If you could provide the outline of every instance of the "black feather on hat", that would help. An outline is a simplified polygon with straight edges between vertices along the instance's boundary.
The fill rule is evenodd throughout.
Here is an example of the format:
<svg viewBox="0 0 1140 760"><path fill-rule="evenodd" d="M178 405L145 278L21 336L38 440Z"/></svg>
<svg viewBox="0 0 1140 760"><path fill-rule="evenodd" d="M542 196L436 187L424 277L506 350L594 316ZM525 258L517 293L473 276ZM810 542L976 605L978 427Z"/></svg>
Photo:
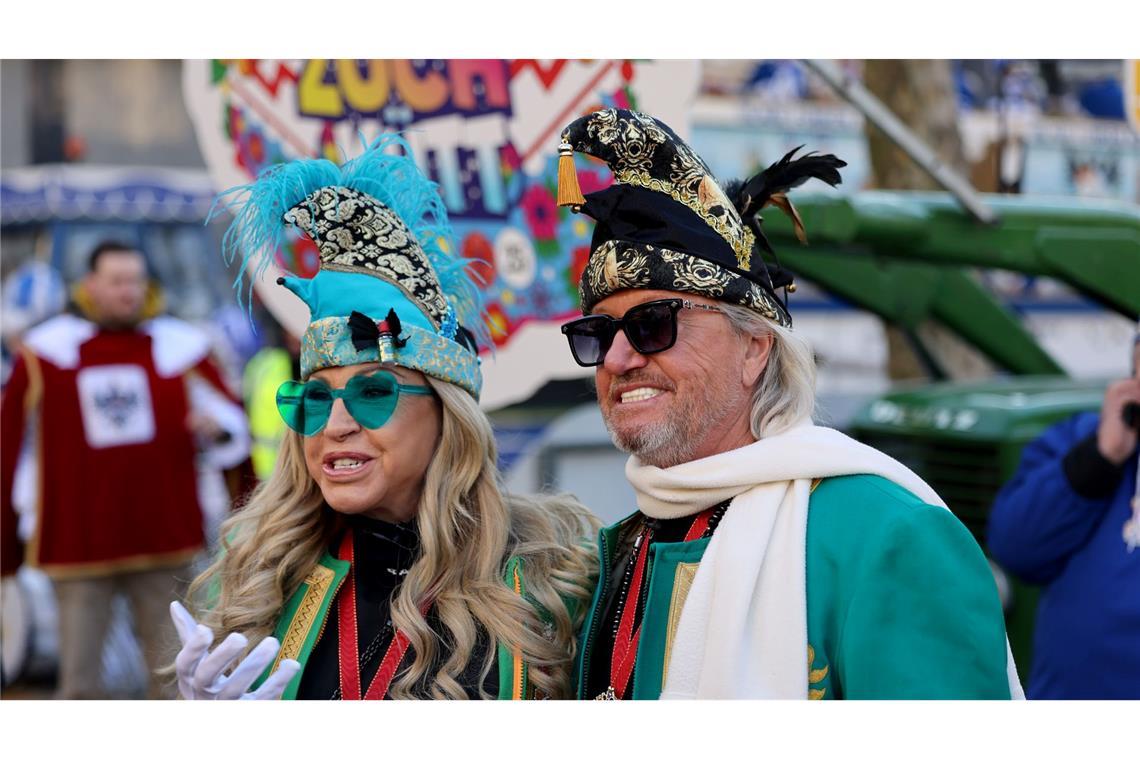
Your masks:
<svg viewBox="0 0 1140 760"><path fill-rule="evenodd" d="M792 323L785 305L776 295L776 289L793 287L791 275L776 263L765 262L760 251L775 254L762 231L757 213L767 205L776 205L792 217L798 239L805 240L802 222L785 193L814 177L834 186L842 182L838 170L847 164L834 156L810 153L794 160L798 147L755 176L722 189L704 161L666 125L651 116L623 109L605 109L577 119L563 131L560 155L558 201L596 219L590 257L579 286L583 313L588 312L599 301L620 289L641 288L689 292L749 307L787 327ZM605 160L614 174L614 185L582 197L573 165L574 150Z"/></svg>

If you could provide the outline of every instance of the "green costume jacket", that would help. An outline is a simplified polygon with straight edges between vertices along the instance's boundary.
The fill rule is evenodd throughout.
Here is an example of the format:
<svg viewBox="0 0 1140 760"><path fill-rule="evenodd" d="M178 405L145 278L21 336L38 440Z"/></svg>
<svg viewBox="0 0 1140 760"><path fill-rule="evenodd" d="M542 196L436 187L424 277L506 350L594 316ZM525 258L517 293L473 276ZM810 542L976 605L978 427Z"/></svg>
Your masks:
<svg viewBox="0 0 1140 760"><path fill-rule="evenodd" d="M878 476L860 475L824 479L814 484L809 504L806 544L808 648L805 657L811 699L902 699L935 698L1009 699L1006 639L1002 608L988 562L973 537L948 510L924 503L906 489ZM686 597L710 538L687 542L654 544L648 558L648 588L630 698L658 699L664 685L673 635ZM578 667L579 699L598 696L584 693L601 603L609 577L617 533L634 516L601 530L599 544L601 575L583 630Z"/></svg>
<svg viewBox="0 0 1140 760"><path fill-rule="evenodd" d="M282 694L282 699L291 700L296 698L306 664L327 622L336 594L346 577L349 569L349 563L325 553L299 589L290 597L272 635L282 643L276 658L253 686L257 688L285 659L293 659L300 663L301 669ZM498 647L499 686L499 699L524 699L533 697L533 688L529 681L527 664L523 660L520 653L511 651L500 643ZM520 595L525 595L521 560L516 557L508 562L504 574L507 585Z"/></svg>

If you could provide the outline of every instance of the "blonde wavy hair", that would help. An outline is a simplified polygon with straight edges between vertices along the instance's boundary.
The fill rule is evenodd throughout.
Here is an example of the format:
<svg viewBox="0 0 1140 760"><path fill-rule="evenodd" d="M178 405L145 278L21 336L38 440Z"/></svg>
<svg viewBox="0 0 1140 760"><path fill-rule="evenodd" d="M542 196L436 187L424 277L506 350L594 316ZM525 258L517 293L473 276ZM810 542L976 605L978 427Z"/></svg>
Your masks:
<svg viewBox="0 0 1140 760"><path fill-rule="evenodd" d="M392 602L392 622L410 638L411 660L391 687L392 698L414 698L425 683L431 698L466 698L460 678L469 665L482 630L491 638L480 667L479 695L489 698L482 686L492 667L497 643L522 654L535 690L550 698L570 698L578 632L588 607L597 571L593 542L600 522L570 495L524 497L505 493L498 480L496 447L490 423L471 396L457 386L428 377L428 382L442 403L442 436L426 475L418 513L419 553ZM344 523L342 517L328 507L306 468L300 434L287 431L273 474L222 527L223 546L213 563L190 586L191 599L203 598L202 621L220 638L236 630L249 638L250 648L273 631L286 603L310 573ZM528 601L506 586L503 577L507 561L521 557ZM434 599L433 611L442 624L442 637L430 628L419 607L425 599Z"/></svg>
<svg viewBox="0 0 1140 760"><path fill-rule="evenodd" d="M749 308L733 304L720 304L719 308L727 315L738 333L748 336L772 336L772 344L767 363L752 391L750 415L750 431L757 440L786 431L801 421L812 417L816 407L815 389L816 369L814 354L807 340L799 334L768 319Z"/></svg>

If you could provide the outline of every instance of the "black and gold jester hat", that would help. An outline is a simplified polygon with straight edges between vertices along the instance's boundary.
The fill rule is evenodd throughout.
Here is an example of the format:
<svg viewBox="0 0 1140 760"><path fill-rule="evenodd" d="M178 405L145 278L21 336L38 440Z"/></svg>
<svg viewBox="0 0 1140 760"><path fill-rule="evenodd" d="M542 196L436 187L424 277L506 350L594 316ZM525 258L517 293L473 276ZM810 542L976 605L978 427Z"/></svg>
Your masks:
<svg viewBox="0 0 1140 760"><path fill-rule="evenodd" d="M589 261L579 284L583 314L613 292L630 288L671 290L698 294L750 308L786 327L792 324L786 306L776 295L777 289L795 290L791 275L774 261L765 261L762 252L775 256L761 229L758 211L766 205L775 205L791 215L799 238L805 240L801 221L784 193L814 177L834 186L842 182L838 169L847 164L834 156L809 154L793 160L796 149L754 177L722 187L702 159L669 127L655 118L629 109L606 109L578 118L563 131L560 150L558 203L585 213L596 220ZM606 161L615 179L609 188L582 197L573 163L575 150Z"/></svg>

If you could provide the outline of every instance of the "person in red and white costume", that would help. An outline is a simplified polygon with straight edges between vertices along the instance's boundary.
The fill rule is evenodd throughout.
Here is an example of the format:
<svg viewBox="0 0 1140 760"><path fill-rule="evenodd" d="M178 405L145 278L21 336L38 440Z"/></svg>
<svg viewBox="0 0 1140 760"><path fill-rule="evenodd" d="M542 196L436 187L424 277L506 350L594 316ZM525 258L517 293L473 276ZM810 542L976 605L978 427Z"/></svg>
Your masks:
<svg viewBox="0 0 1140 760"><path fill-rule="evenodd" d="M42 569L53 581L58 599L60 629L59 698L104 698L100 677L103 642L110 623L113 595L124 592L128 598L149 673L148 698L165 696L170 688L159 684L152 673L165 662L175 632L168 629L167 600L183 592L191 574L190 562L203 547L203 518L197 493L197 457L220 469L239 467L248 460L249 434L244 411L211 358L207 335L183 320L157 315L160 298L148 278L144 254L123 243L105 242L91 253L88 274L75 290L75 312L54 317L26 333L2 401L2 486L0 572L8 577L23 563ZM31 534L21 539L14 476L22 448L35 464Z"/></svg>

